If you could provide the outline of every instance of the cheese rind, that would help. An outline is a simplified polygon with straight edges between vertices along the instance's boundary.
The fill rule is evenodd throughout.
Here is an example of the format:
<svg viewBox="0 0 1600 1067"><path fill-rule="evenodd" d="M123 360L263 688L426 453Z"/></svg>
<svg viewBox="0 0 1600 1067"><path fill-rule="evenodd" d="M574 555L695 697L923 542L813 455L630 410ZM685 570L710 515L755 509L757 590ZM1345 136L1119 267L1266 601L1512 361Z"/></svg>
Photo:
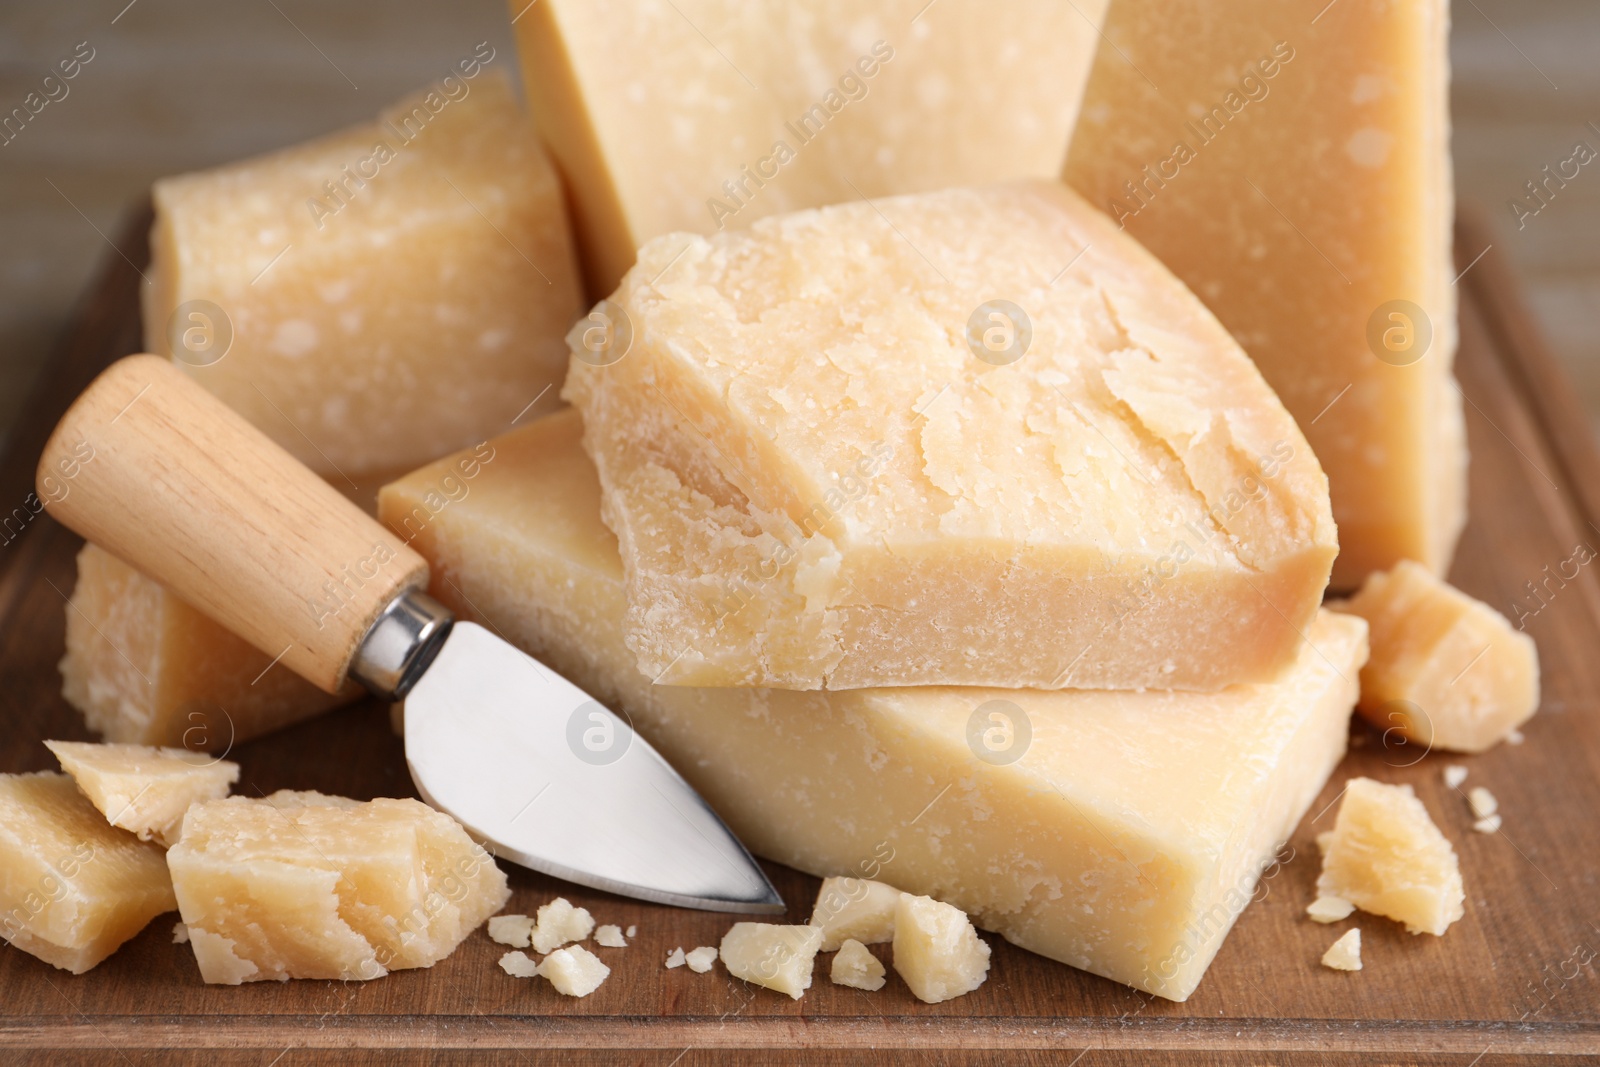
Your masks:
<svg viewBox="0 0 1600 1067"><path fill-rule="evenodd" d="M174 889L204 981L225 984L287 978L370 980L397 969L433 966L510 898L505 876L453 819L411 799L380 799L364 802L306 792L280 791L263 798L234 797L197 804L186 817L182 839L166 854Z"/></svg>
<svg viewBox="0 0 1600 1067"><path fill-rule="evenodd" d="M173 356L180 367L313 470L336 477L407 468L501 431L562 374L562 335L580 310L579 283L558 180L506 77L492 70L405 98L368 123L260 157L156 182L152 246L154 283L144 293L145 350ZM212 341L227 331L232 343L218 358ZM534 410L556 407L552 388Z"/></svg>
<svg viewBox="0 0 1600 1067"><path fill-rule="evenodd" d="M1504 739L1538 710L1540 686L1538 656L1535 641L1488 605L1456 590L1419 564L1406 559L1387 572L1371 573L1357 595L1329 607L1361 616L1369 623L1372 653L1361 675L1360 713L1384 730L1394 729L1424 746L1464 752L1483 752Z"/></svg>
<svg viewBox="0 0 1600 1067"><path fill-rule="evenodd" d="M895 916L901 894L899 890L883 883L865 879L832 877L823 879L809 924L824 930L822 952L837 951L845 940L853 939L865 944L887 943L893 939Z"/></svg>
<svg viewBox="0 0 1600 1067"><path fill-rule="evenodd" d="M499 457L467 499L448 509L413 543L435 569L433 593L469 618L491 618L509 639L611 706L620 708L757 854L821 876L853 871L947 901L1024 948L1175 1000L1191 994L1259 877L1344 752L1359 666L1365 656L1365 624L1327 612L1316 618L1292 670L1270 684L1236 687L1222 694L987 691L945 687L814 693L652 686L623 642L624 580L614 541L601 523L599 481L580 448L577 414L564 412L495 441ZM1032 720L1032 742L1020 760L1001 766L975 760L966 733L974 710L990 699L1007 699ZM428 467L383 490L381 515L405 515L438 472Z"/></svg>
<svg viewBox="0 0 1600 1067"><path fill-rule="evenodd" d="M510 0L530 105L568 184L592 296L609 294L646 240L673 232L709 233L782 212L850 200L1025 177L1055 177L1062 164L1106 0L942 0L813 0L807 4L754 7L731 0L680 0L667 4L598 0L546 0L531 8ZM1026 26L1026 47L1016 36Z"/></svg>
<svg viewBox="0 0 1600 1067"><path fill-rule="evenodd" d="M904 892L898 902L895 919L893 966L915 995L926 1003L940 1003L968 993L982 985L987 976L991 949L980 937L968 917L960 909L925 896L919 897Z"/></svg>
<svg viewBox="0 0 1600 1067"><path fill-rule="evenodd" d="M1358 776L1347 783L1333 831L1318 840L1323 852L1323 867L1316 886L1320 895L1340 897L1364 911L1401 921L1411 933L1443 934L1449 925L1463 916L1464 890L1457 857L1449 841L1440 832L1409 785L1388 785Z"/></svg>
<svg viewBox="0 0 1600 1067"><path fill-rule="evenodd" d="M169 846L178 839L184 814L193 803L225 797L239 777L239 765L185 749L133 745L48 741L44 744L55 754L66 772L111 824L133 833L142 841L154 840Z"/></svg>
<svg viewBox="0 0 1600 1067"><path fill-rule="evenodd" d="M1449 1L1337 4L1312 16L1277 0L1113 0L1065 170L1067 181L1153 252L1199 295L1252 356L1304 430L1329 477L1342 550L1332 572L1336 589L1356 588L1367 574L1409 557L1444 575L1465 519L1467 454L1461 395L1450 373L1457 336L1448 88Z"/></svg>
<svg viewBox="0 0 1600 1067"><path fill-rule="evenodd" d="M766 685L798 690L940 683L1042 688L1175 688L1205 691L1268 678L1290 663L1318 608L1337 546L1322 473L1298 429L1234 340L1160 264L1060 184L1036 182L851 203L761 221L746 232L649 244L610 302L631 320L632 342L622 359L599 366L586 351L590 327L576 327L565 395L584 413L586 445L606 491L604 519L618 535L628 582L629 640L643 672L667 685ZM1019 330L1006 314L1029 325L1022 358L997 364L970 332Z"/></svg>
<svg viewBox="0 0 1600 1067"><path fill-rule="evenodd" d="M719 947L719 955L731 975L799 999L812 983L814 959L822 944L822 931L810 926L790 926L748 922L735 923L722 940Z"/></svg>
<svg viewBox="0 0 1600 1067"><path fill-rule="evenodd" d="M161 849L109 824L66 774L41 773L0 776L0 938L50 964L78 975L92 969L147 925L152 918L177 906Z"/></svg>

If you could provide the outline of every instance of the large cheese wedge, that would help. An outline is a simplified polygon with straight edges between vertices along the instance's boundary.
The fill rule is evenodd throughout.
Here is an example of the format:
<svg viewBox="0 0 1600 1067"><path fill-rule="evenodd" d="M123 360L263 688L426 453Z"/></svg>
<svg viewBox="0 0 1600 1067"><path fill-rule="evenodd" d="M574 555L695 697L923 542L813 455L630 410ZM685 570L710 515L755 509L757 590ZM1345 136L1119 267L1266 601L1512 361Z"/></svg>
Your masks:
<svg viewBox="0 0 1600 1067"><path fill-rule="evenodd" d="M532 403L535 411L553 409L565 358L560 339L580 309L579 283L558 180L504 76L467 59L470 70L392 106L377 121L251 160L159 181L154 189L153 284L144 291L145 349L172 356L200 382L309 467L342 480L368 471L400 471L504 430Z"/></svg>
<svg viewBox="0 0 1600 1067"><path fill-rule="evenodd" d="M0 776L0 939L54 966L79 974L94 967L147 925L152 918L177 906L162 849L111 825L65 774L41 773Z"/></svg>
<svg viewBox="0 0 1600 1067"><path fill-rule="evenodd" d="M1280 843L1286 839L1343 753L1367 632L1361 620L1325 612L1314 619L1291 667L1274 681L1207 696L1172 692L1049 692L941 687L816 692L651 685L624 643L625 590L615 541L601 522L599 480L580 449L578 417L564 412L494 442L498 454L468 498L441 513L412 543L433 565L434 593L469 617L488 623L610 705L628 712L635 726L680 770L755 852L817 875L876 879L959 906L978 924L1025 948L1178 1001L1190 995ZM392 524L409 514L446 466L422 469L382 491L381 515Z"/></svg>
<svg viewBox="0 0 1600 1067"><path fill-rule="evenodd" d="M1135 243L1058 182L1031 182L860 202L764 220L744 232L651 242L603 312L632 324L628 348L589 349L595 325L574 327L574 356L564 394L581 409L628 579L628 639L645 673L667 684L773 686L798 689L927 684L1211 690L1270 677L1291 662L1317 610L1337 548L1324 476L1299 430L1246 356L1198 300Z"/></svg>
<svg viewBox="0 0 1600 1067"><path fill-rule="evenodd" d="M1201 297L1252 356L1304 430L1329 477L1342 548L1332 578L1338 588L1354 588L1366 574L1410 557L1443 575L1465 517L1465 443L1461 397L1450 372L1456 337L1451 236L1453 205L1448 116L1448 0L1358 0L1309 6L1270 0L1113 0L1065 171L1068 181L1141 241Z"/></svg>
<svg viewBox="0 0 1600 1067"><path fill-rule="evenodd" d="M900 193L1060 173L1106 0L813 0L775 5L723 0L542 0L536 5L510 0L531 108L567 182L591 294L597 298L613 290L644 241L673 231L709 233L796 209Z"/></svg>
<svg viewBox="0 0 1600 1067"><path fill-rule="evenodd" d="M222 752L236 743L302 720L359 698L365 691L351 682L337 695L324 693L113 555L90 542L77 555L77 580L66 611L66 651L60 663L64 698L84 715L88 727L108 741Z"/></svg>

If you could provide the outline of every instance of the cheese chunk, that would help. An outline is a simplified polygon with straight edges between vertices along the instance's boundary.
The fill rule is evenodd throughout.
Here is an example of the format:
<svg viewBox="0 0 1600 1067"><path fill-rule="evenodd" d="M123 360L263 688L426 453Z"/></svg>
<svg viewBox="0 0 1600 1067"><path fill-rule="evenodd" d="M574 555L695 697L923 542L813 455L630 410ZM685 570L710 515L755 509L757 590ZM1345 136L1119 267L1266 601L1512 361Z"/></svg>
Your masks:
<svg viewBox="0 0 1600 1067"><path fill-rule="evenodd" d="M1326 612L1316 619L1292 669L1273 682L1206 696L1169 692L1041 692L924 688L812 693L652 686L624 644L624 581L615 543L601 522L598 478L579 447L580 420L569 411L496 440L498 457L466 499L446 510L412 543L435 567L433 593L470 618L491 618L507 638L617 709L677 767L755 853L824 877L850 870L950 902L1019 946L1174 1000L1190 995L1277 848L1288 836L1343 753L1365 644L1363 621ZM1007 701L1012 718L1032 720L1031 742L1019 760L1002 766L975 759L969 736L975 712L992 700ZM427 467L382 491L380 512L387 521L407 513L439 472Z"/></svg>
<svg viewBox="0 0 1600 1067"><path fill-rule="evenodd" d="M505 876L453 819L411 799L380 799L364 802L306 792L280 791L263 798L233 797L195 805L185 819L183 838L166 854L178 902L204 981L225 984L288 978L370 980L397 969L433 966L510 898Z"/></svg>
<svg viewBox="0 0 1600 1067"><path fill-rule="evenodd" d="M1313 921L1324 924L1342 921L1356 910L1352 903L1336 896L1319 896L1307 909L1307 914Z"/></svg>
<svg viewBox="0 0 1600 1067"><path fill-rule="evenodd" d="M700 946L690 951L685 954L685 962L689 969L696 973L705 973L709 972L720 954L717 948L709 946Z"/></svg>
<svg viewBox="0 0 1600 1067"><path fill-rule="evenodd" d="M357 699L364 691L352 681L337 695L329 695L285 668L156 583L91 542L77 556L77 580L66 614L66 653L60 663L64 698L84 715L88 727L109 741L222 752L233 745Z"/></svg>
<svg viewBox="0 0 1600 1067"><path fill-rule="evenodd" d="M1064 187L1042 181L855 203L761 221L748 231L694 240L679 258L667 239L649 244L611 303L630 318L634 340L621 361L592 366L580 323L565 395L581 409L628 579L629 639L643 672L663 683L808 689L925 684L1210 690L1268 678L1291 662L1318 609L1336 547L1323 474L1300 433L1238 346L1163 267ZM993 362L985 339L963 340L970 330L1029 342L1018 360ZM1002 297L1020 311L992 310Z"/></svg>
<svg viewBox="0 0 1600 1067"><path fill-rule="evenodd" d="M556 990L564 995L575 997L584 997L595 991L609 975L611 969L580 944L552 951L538 966L538 973L547 979Z"/></svg>
<svg viewBox="0 0 1600 1067"><path fill-rule="evenodd" d="M141 840L154 840L169 846L179 837L184 814L193 803L225 797L240 775L238 764L189 750L121 744L97 744L45 741L65 770L111 824L133 833Z"/></svg>
<svg viewBox="0 0 1600 1067"><path fill-rule="evenodd" d="M504 954L500 957L498 964L505 973L513 977L522 978L531 978L537 976L540 972L539 965L523 951L512 951Z"/></svg>
<svg viewBox="0 0 1600 1067"><path fill-rule="evenodd" d="M147 925L152 918L175 907L172 884L160 848L111 825L65 774L41 773L0 776L0 934L8 943L54 966L78 974L89 971Z"/></svg>
<svg viewBox="0 0 1600 1067"><path fill-rule="evenodd" d="M940 1003L971 992L986 980L991 950L987 943L977 936L974 926L960 909L925 896L902 894L897 905L893 943L893 966L916 997L927 1003Z"/></svg>
<svg viewBox="0 0 1600 1067"><path fill-rule="evenodd" d="M880 882L854 878L831 877L823 880L809 924L824 930L822 952L837 951L845 940L853 939L865 944L887 943L893 939L895 916L901 894L899 890Z"/></svg>
<svg viewBox="0 0 1600 1067"><path fill-rule="evenodd" d="M1455 589L1409 559L1384 572L1371 574L1356 597L1329 606L1363 617L1369 624L1372 655L1362 671L1360 712L1381 729L1394 729L1425 746L1464 752L1482 752L1499 742L1533 715L1539 704L1539 666L1536 646L1528 633L1513 629L1507 619L1488 605Z"/></svg>
<svg viewBox="0 0 1600 1067"><path fill-rule="evenodd" d="M1449 925L1463 916L1464 889L1456 855L1449 841L1442 835L1409 785L1388 785L1360 777L1348 781L1333 832L1318 839L1323 851L1323 868L1316 885L1319 895L1340 897L1364 911L1401 921L1411 933L1443 934Z"/></svg>
<svg viewBox="0 0 1600 1067"><path fill-rule="evenodd" d="M453 79L394 104L376 121L254 159L156 182L152 283L144 292L145 350L174 357L180 367L313 470L340 477L407 468L502 431L562 375L562 336L580 310L581 297L559 183L505 77L481 69L478 77ZM553 387L528 414L556 407Z"/></svg>
<svg viewBox="0 0 1600 1067"><path fill-rule="evenodd" d="M1361 940L1359 928L1355 928L1348 931L1336 940L1322 956L1321 961L1323 965L1332 969L1347 971L1357 971L1363 969L1360 954Z"/></svg>
<svg viewBox="0 0 1600 1067"><path fill-rule="evenodd" d="M1105 0L941 0L809 0L802 4L754 6L733 0L689 0L641 4L623 0L543 0L535 8L510 0L530 105L567 181L592 296L610 293L646 240L675 231L709 233L791 210L884 195L1059 173L1106 5Z"/></svg>
<svg viewBox="0 0 1600 1067"><path fill-rule="evenodd" d="M1341 546L1332 581L1344 590L1408 557L1444 575L1466 516L1466 446L1461 397L1450 371L1456 339L1448 98L1448 0L1302 5L1270 0L1113 0L1065 170L1069 182L1140 241L1201 297L1250 354L1305 432L1329 479Z"/></svg>
<svg viewBox="0 0 1600 1067"><path fill-rule="evenodd" d="M594 929L595 924L591 914L587 909L574 907L566 898L558 897L538 909L535 924L531 931L531 945L537 953L548 953L563 945L586 939Z"/></svg>
<svg viewBox="0 0 1600 1067"><path fill-rule="evenodd" d="M487 923L487 932L492 941L515 948L529 948L534 922L532 917L519 914L492 916Z"/></svg>
<svg viewBox="0 0 1600 1067"><path fill-rule="evenodd" d="M846 939L837 951L830 968L830 979L835 984L870 991L880 990L886 983L886 970L882 962L875 957L863 943L854 939Z"/></svg>
<svg viewBox="0 0 1600 1067"><path fill-rule="evenodd" d="M620 927L613 924L605 924L597 927L594 932L595 942L602 947L615 948L627 947L627 942Z"/></svg>
<svg viewBox="0 0 1600 1067"><path fill-rule="evenodd" d="M812 984L814 958L822 944L822 931L810 926L790 926L740 921L722 939L719 950L720 957L731 975L799 999Z"/></svg>

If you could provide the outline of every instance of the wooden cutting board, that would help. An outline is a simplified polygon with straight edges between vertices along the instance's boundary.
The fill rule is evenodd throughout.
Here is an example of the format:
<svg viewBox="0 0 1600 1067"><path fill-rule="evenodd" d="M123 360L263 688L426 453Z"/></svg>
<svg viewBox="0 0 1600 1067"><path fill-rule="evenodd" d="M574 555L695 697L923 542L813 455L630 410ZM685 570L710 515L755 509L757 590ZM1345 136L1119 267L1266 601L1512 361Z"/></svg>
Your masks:
<svg viewBox="0 0 1600 1067"><path fill-rule="evenodd" d="M1574 1061L1600 1052L1600 591L1593 564L1532 594L1580 544L1600 549L1600 462L1569 385L1539 342L1505 264L1486 227L1469 219L1458 228L1462 304L1459 364L1472 452L1471 515L1452 576L1457 585L1510 615L1520 601L1542 656L1544 703L1521 744L1458 760L1391 743L1363 724L1352 727L1352 748L1187 1003L1170 1003L1021 951L995 938L991 977L975 994L936 1007L918 1003L897 979L873 995L831 985L822 973L800 1002L731 979L720 967L705 976L661 966L671 948L717 943L731 918L637 903L512 869L513 909L530 911L559 892L639 935L627 949L608 952L612 978L587 1000L563 999L544 982L510 979L495 966L502 949L480 931L440 965L367 983L301 982L208 988L164 916L93 972L76 978L18 951L0 950L0 1062L295 1064L313 1058L358 1062L769 1064L855 1061L1324 1064L1373 1062L1479 1064ZM1442 938L1409 935L1391 921L1362 917L1364 971L1347 975L1320 967L1319 957L1338 931L1304 919L1318 868L1312 835L1330 826L1342 782L1356 773L1413 785L1459 853L1468 893L1466 916ZM79 540L45 516L18 525L26 505L0 531L0 772L53 768L42 738L87 739L80 717L60 698L57 668ZM0 499L7 509L28 499L36 455L59 413L101 366L139 348L137 296L149 209L132 219L0 463ZM415 795L383 707L369 702L234 749L244 794L294 787L361 797ZM1505 827L1496 835L1473 833L1465 798L1440 780L1446 762L1460 762L1499 798ZM818 881L769 863L794 923L807 918Z"/></svg>

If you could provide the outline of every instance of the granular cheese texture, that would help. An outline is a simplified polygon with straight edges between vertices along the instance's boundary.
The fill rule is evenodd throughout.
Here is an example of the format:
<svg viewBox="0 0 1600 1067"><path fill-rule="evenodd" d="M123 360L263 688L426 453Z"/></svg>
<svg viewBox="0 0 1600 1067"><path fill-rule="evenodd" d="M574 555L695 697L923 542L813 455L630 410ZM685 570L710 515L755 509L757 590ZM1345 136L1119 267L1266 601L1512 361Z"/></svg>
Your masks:
<svg viewBox="0 0 1600 1067"><path fill-rule="evenodd" d="M596 943L603 947L617 948L626 947L627 943L622 931L617 925L609 924L599 925L595 930L594 935Z"/></svg>
<svg viewBox="0 0 1600 1067"><path fill-rule="evenodd" d="M689 969L696 973L705 973L710 971L718 957L718 949L710 946L700 946L690 951L685 954L685 962Z"/></svg>
<svg viewBox="0 0 1600 1067"><path fill-rule="evenodd" d="M987 976L991 951L987 943L979 938L972 923L960 909L925 896L902 894L897 905L893 943L893 966L916 997L927 1003L940 1003L966 994L982 985Z"/></svg>
<svg viewBox="0 0 1600 1067"><path fill-rule="evenodd" d="M720 958L731 975L799 999L812 984L814 959L822 944L822 932L815 927L780 925L740 921L723 937L719 949Z"/></svg>
<svg viewBox="0 0 1600 1067"><path fill-rule="evenodd" d="M674 969L685 966L686 958L684 951L681 947L676 947L669 953L665 963L666 969Z"/></svg>
<svg viewBox="0 0 1600 1067"><path fill-rule="evenodd" d="M1360 954L1361 940L1359 928L1353 928L1337 939L1324 954L1321 959L1322 964L1328 968L1345 971L1357 971L1363 968Z"/></svg>
<svg viewBox="0 0 1600 1067"><path fill-rule="evenodd" d="M571 997L584 997L595 991L610 974L610 968L580 944L551 951L538 966L538 973L547 979L558 992Z"/></svg>
<svg viewBox="0 0 1600 1067"><path fill-rule="evenodd" d="M1318 894L1341 897L1362 910L1401 921L1411 933L1440 935L1464 914L1464 889L1456 854L1409 785L1388 785L1360 777L1348 781L1333 831L1318 838L1323 852L1323 867L1317 883Z"/></svg>
<svg viewBox="0 0 1600 1067"><path fill-rule="evenodd" d="M510 898L505 876L454 820L412 799L381 799L364 802L306 792L281 791L262 798L233 797L194 805L185 820L183 837L166 855L178 901L204 981L224 984L290 978L369 980L396 969L431 966L445 956Z"/></svg>
<svg viewBox="0 0 1600 1067"><path fill-rule="evenodd" d="M1415 562L1403 561L1389 571L1371 574L1355 597L1330 607L1366 618L1370 628L1371 656L1362 671L1360 712L1383 730L1396 729L1423 745L1462 752L1483 752L1504 738L1537 711L1540 688L1538 654L1533 639L1488 605L1451 587Z"/></svg>
<svg viewBox="0 0 1600 1067"><path fill-rule="evenodd" d="M533 927L533 918L519 914L492 916L488 921L487 928L488 935L494 942L516 948L526 948L530 946L530 940Z"/></svg>
<svg viewBox="0 0 1600 1067"><path fill-rule="evenodd" d="M587 909L575 907L565 898L559 896L538 909L536 921L531 934L531 945L537 953L548 953L565 944L584 940L589 937L595 926L592 916Z"/></svg>
<svg viewBox="0 0 1600 1067"><path fill-rule="evenodd" d="M868 991L880 990L886 983L886 968L861 941L846 939L839 947L830 967L830 980L835 984Z"/></svg>
<svg viewBox="0 0 1600 1067"><path fill-rule="evenodd" d="M521 951L510 951L500 957L498 964L505 973L513 977L524 978L536 977L540 972L538 963Z"/></svg>
<svg viewBox="0 0 1600 1067"><path fill-rule="evenodd" d="M41 773L0 776L0 936L12 945L58 968L80 975L97 965L158 915L174 909L173 887L161 849L111 825L65 774Z"/></svg>
<svg viewBox="0 0 1600 1067"><path fill-rule="evenodd" d="M664 684L841 688L916 684L1203 690L1269 679L1293 661L1318 607L1337 548L1323 474L1299 430L1234 340L1159 263L1066 188L1042 181L851 203L761 221L747 231L646 245L610 306L632 323L626 354L589 351L597 326L578 324L565 396L580 409L628 580L628 640L643 672Z"/></svg>
<svg viewBox="0 0 1600 1067"><path fill-rule="evenodd" d="M78 786L111 823L141 838L169 845L177 840L185 812L196 802L224 797L239 777L239 765L204 754L179 748L160 748L136 745L48 741L44 742Z"/></svg>
<svg viewBox="0 0 1600 1067"><path fill-rule="evenodd" d="M823 930L822 952L837 951L846 939L854 939L864 944L886 943L893 939L895 915L901 891L883 883L865 879L836 877L823 879L809 924Z"/></svg>

